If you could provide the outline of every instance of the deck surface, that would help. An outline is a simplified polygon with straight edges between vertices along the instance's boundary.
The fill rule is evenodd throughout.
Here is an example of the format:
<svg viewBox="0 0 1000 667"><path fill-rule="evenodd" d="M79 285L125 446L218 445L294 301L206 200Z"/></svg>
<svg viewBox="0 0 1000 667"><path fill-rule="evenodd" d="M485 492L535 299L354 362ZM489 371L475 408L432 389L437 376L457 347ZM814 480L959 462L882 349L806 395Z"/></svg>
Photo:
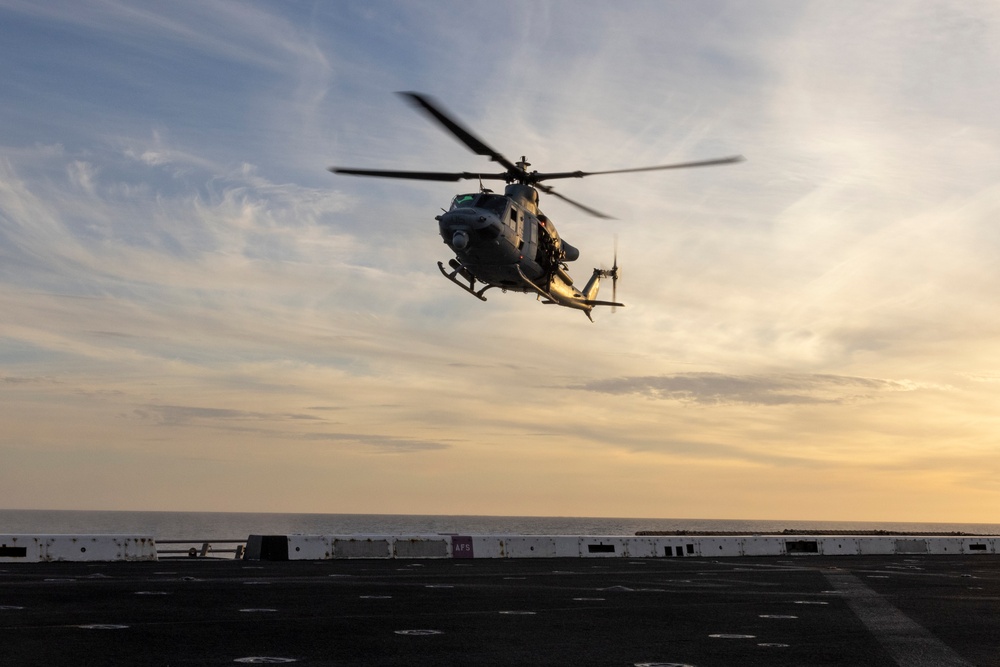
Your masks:
<svg viewBox="0 0 1000 667"><path fill-rule="evenodd" d="M918 555L761 558L418 560L354 560L278 562L190 559L137 563L24 563L0 565L0 665L189 665L268 664L342 665L691 665L695 667L809 665L1000 665L1000 555L928 556Z"/></svg>

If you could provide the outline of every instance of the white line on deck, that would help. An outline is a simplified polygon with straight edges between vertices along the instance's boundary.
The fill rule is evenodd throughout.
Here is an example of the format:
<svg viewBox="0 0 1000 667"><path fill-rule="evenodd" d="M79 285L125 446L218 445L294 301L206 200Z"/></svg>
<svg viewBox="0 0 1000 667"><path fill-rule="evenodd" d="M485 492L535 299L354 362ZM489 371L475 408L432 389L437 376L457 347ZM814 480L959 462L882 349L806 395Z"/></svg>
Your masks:
<svg viewBox="0 0 1000 667"><path fill-rule="evenodd" d="M973 667L971 663L962 658L927 630L904 614L855 576L843 571L823 571L824 575L833 587L842 593L852 610L901 667Z"/></svg>

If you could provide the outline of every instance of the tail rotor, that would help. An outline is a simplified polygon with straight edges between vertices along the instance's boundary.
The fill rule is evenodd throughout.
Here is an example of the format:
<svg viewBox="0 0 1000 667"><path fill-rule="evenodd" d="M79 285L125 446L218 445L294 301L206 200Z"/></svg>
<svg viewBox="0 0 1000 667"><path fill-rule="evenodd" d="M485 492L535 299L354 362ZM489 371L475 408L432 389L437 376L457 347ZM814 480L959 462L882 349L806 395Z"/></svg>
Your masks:
<svg viewBox="0 0 1000 667"><path fill-rule="evenodd" d="M614 240L614 254L613 265L609 273L609 274L612 279L612 301L617 303L617 283L620 276L619 267L617 262L618 248L618 237L616 233ZM611 306L611 312L615 313L617 309L617 306Z"/></svg>
<svg viewBox="0 0 1000 667"><path fill-rule="evenodd" d="M593 273L582 293L582 301L586 306L585 311L590 318L590 309L594 306L610 306L613 313L616 312L616 308L625 305L617 302L617 283L620 276L620 270L617 259L617 238L616 236L613 265L611 269L603 268L594 268ZM609 277L612 281L612 301L598 300L597 296L601 280Z"/></svg>

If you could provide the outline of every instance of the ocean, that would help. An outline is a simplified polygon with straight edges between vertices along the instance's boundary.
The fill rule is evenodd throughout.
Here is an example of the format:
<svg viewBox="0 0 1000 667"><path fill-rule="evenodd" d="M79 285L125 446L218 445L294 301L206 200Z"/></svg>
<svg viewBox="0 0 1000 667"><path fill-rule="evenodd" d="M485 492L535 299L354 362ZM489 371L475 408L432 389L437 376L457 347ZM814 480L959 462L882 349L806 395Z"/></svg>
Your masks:
<svg viewBox="0 0 1000 667"><path fill-rule="evenodd" d="M244 539L251 534L302 534L325 535L362 534L436 534L440 533L534 535L633 535L638 531L704 531L764 533L788 530L821 531L870 531L960 533L983 535L1000 535L1000 524L818 521L549 517L347 514L296 514L274 513L104 511L67 510L0 510L0 534L147 534L159 540L209 540Z"/></svg>

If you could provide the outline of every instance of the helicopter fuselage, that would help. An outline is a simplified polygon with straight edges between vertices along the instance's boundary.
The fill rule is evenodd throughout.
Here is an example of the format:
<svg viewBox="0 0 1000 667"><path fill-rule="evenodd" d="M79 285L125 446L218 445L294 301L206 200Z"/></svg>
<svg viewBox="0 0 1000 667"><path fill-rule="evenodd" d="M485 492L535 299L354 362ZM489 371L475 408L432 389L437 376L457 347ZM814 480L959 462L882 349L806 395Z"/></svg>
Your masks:
<svg viewBox="0 0 1000 667"><path fill-rule="evenodd" d="M574 287L565 263L579 258L579 251L560 238L553 224L537 207L537 191L528 185L512 184L506 187L504 196L486 191L455 196L448 211L437 216L441 238L457 256L449 262L453 271L449 273L439 264L443 273L462 288L485 301L482 293L490 287L537 294L545 301L584 310L588 314L594 305L611 305L594 301L602 272L597 271L582 291ZM468 286L457 281L458 275L468 281ZM477 282L483 285L477 289Z"/></svg>

